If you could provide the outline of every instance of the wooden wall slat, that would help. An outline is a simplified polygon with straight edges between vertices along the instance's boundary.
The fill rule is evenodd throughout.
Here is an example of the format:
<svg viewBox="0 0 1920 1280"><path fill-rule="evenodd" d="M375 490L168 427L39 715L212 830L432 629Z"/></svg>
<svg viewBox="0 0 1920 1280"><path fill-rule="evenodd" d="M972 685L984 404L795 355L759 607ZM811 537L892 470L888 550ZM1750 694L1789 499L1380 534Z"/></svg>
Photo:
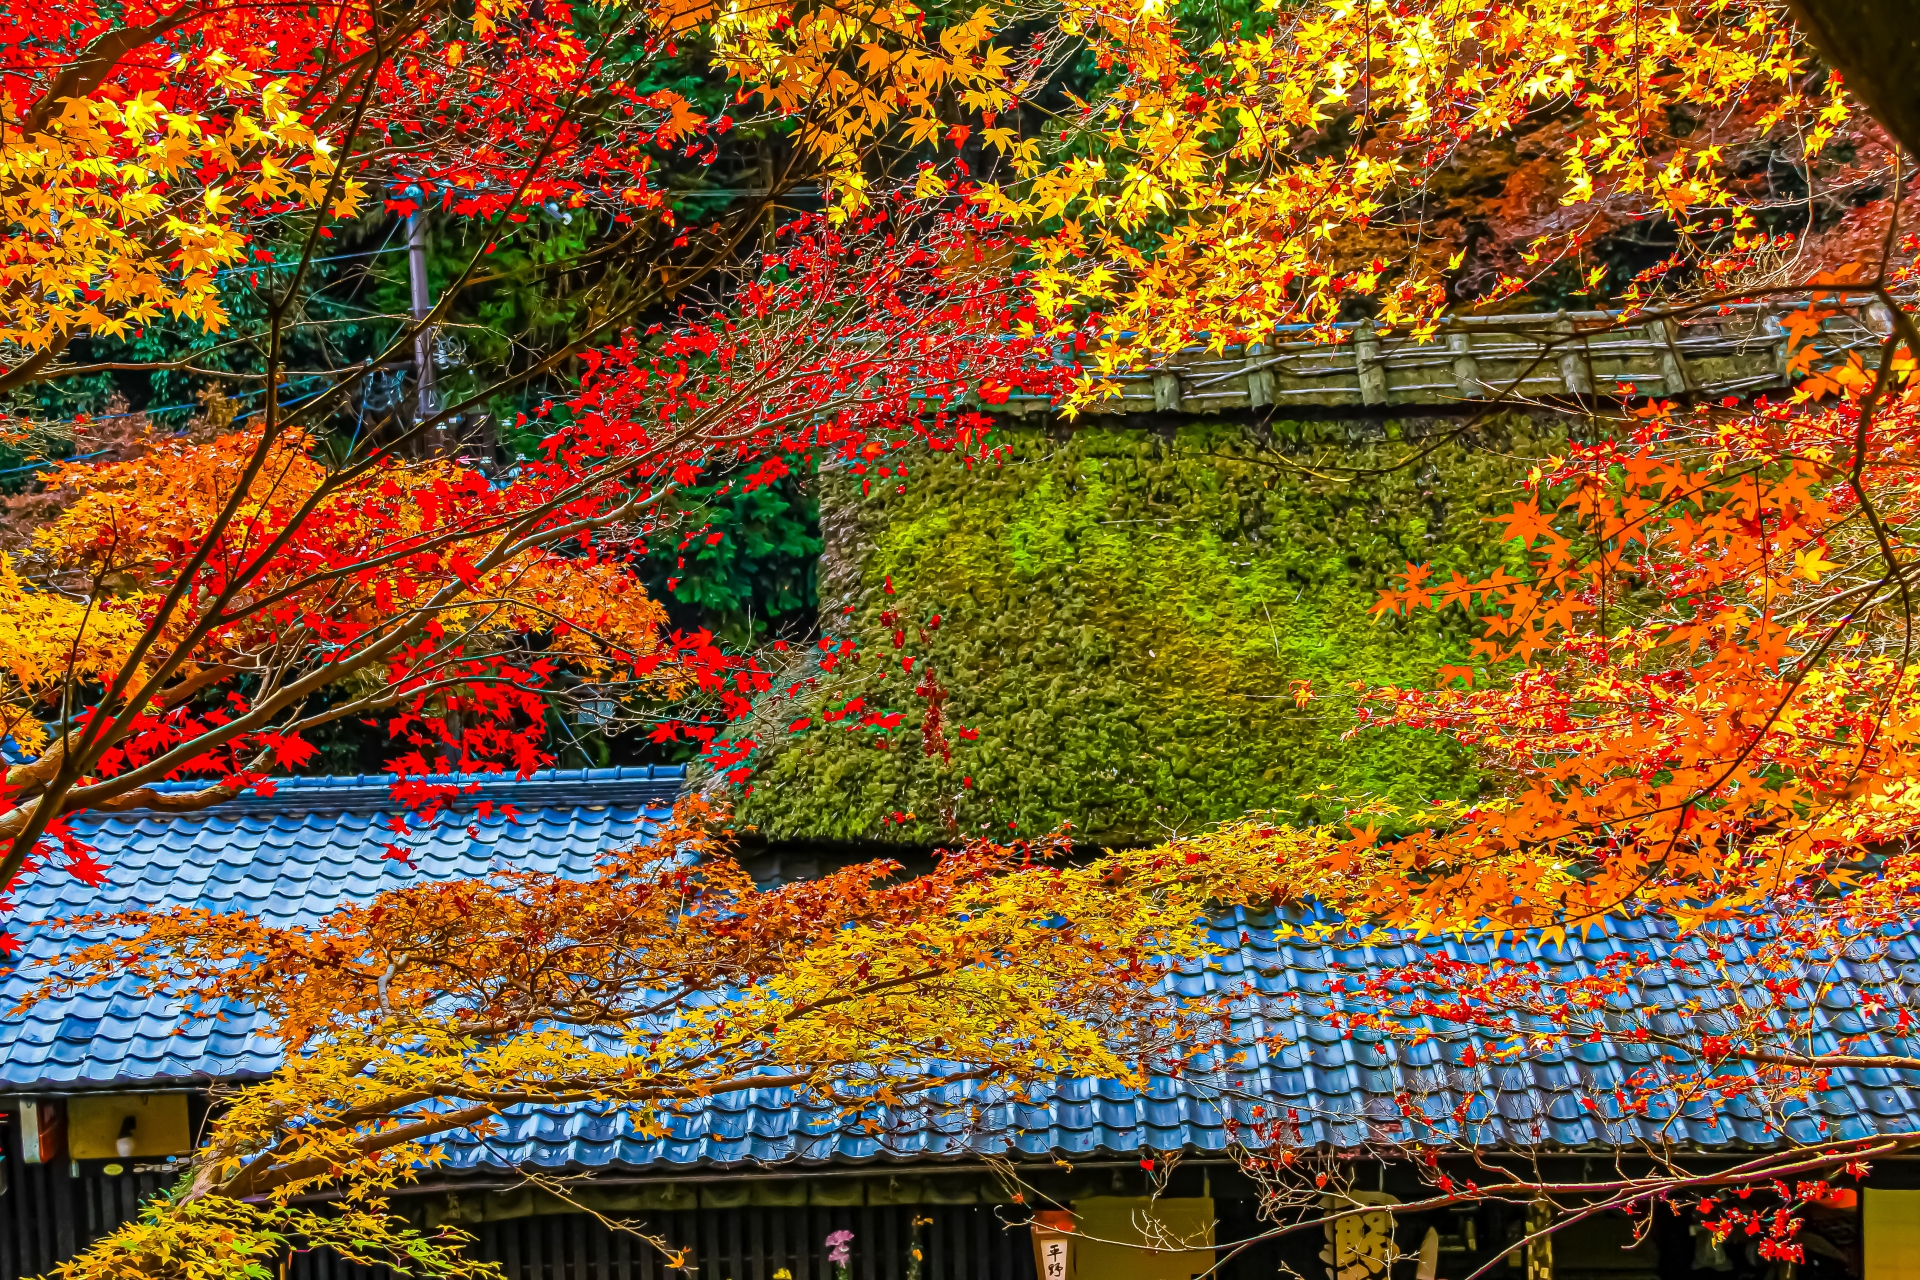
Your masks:
<svg viewBox="0 0 1920 1280"><path fill-rule="evenodd" d="M32 1215L31 1226L37 1245L38 1264L42 1268L50 1266L54 1259L67 1256L60 1248L59 1227L55 1219L55 1196L50 1166L27 1166L23 1171L28 1175L26 1181L31 1190L30 1211Z"/></svg>
<svg viewBox="0 0 1920 1280"><path fill-rule="evenodd" d="M35 1168L21 1164L16 1167L19 1174L17 1184L11 1194L17 1209L16 1223L20 1232L23 1274L35 1274L44 1269L47 1250L42 1239L43 1233L48 1229L41 1201L40 1174Z"/></svg>
<svg viewBox="0 0 1920 1280"><path fill-rule="evenodd" d="M19 1255L21 1233L11 1211L18 1197L0 1188L0 1276L13 1277L26 1273ZM0 1159L6 1162L0 1166L0 1180L10 1175L16 1162L0 1146Z"/></svg>
<svg viewBox="0 0 1920 1280"><path fill-rule="evenodd" d="M852 1228L856 1234L855 1244L859 1249L855 1261L857 1268L853 1273L863 1280L879 1280L884 1252L884 1243L877 1232L875 1213L870 1206L858 1211L856 1215L858 1225Z"/></svg>
<svg viewBox="0 0 1920 1280"><path fill-rule="evenodd" d="M611 1273L613 1280L632 1280L632 1250L637 1242L631 1234L624 1232L616 1234L612 1246L613 1255L611 1265L613 1269Z"/></svg>
<svg viewBox="0 0 1920 1280"><path fill-rule="evenodd" d="M524 1233L525 1259L525 1280L545 1280L545 1247L537 1219L527 1219L527 1228Z"/></svg>
<svg viewBox="0 0 1920 1280"><path fill-rule="evenodd" d="M500 1255L499 1230L501 1224L489 1222L466 1228L475 1236L476 1242L473 1248L483 1257L498 1259Z"/></svg>
<svg viewBox="0 0 1920 1280"><path fill-rule="evenodd" d="M667 1239L673 1249L685 1249L687 1260L696 1267L700 1261L700 1242L697 1235L698 1225L696 1215L687 1211L673 1211L669 1216L670 1227ZM663 1280L679 1280L679 1274L668 1269L663 1258L660 1273Z"/></svg>
<svg viewBox="0 0 1920 1280"><path fill-rule="evenodd" d="M502 1259L506 1273L510 1280L526 1280L521 1247L521 1222L501 1223L501 1232L504 1242L504 1253Z"/></svg>
<svg viewBox="0 0 1920 1280"><path fill-rule="evenodd" d="M696 1216L696 1223L705 1230L699 1238L698 1265L697 1275L700 1280L723 1280L720 1268L722 1261L719 1245L718 1215L710 1213Z"/></svg>
<svg viewBox="0 0 1920 1280"><path fill-rule="evenodd" d="M789 1242L789 1230L791 1210L784 1208L775 1208L767 1214L771 1241L770 1247L771 1259L770 1273L783 1267L788 1269L791 1274L798 1275L791 1257Z"/></svg>
<svg viewBox="0 0 1920 1280"><path fill-rule="evenodd" d="M812 1224L813 1210L809 1208L800 1208L791 1211L790 1221L794 1228L794 1238L792 1242L793 1272L795 1280L813 1280Z"/></svg>
<svg viewBox="0 0 1920 1280"><path fill-rule="evenodd" d="M904 1263L903 1253L906 1247L901 1234L901 1227L908 1211L891 1210L876 1214L869 1210L870 1230L876 1230L876 1245L879 1252L877 1271L878 1280L901 1280Z"/></svg>
<svg viewBox="0 0 1920 1280"><path fill-rule="evenodd" d="M634 1246L639 1280L659 1280L664 1261L658 1249L651 1245L635 1241ZM671 1232L671 1221L665 1214L648 1223L648 1230L654 1233Z"/></svg>
<svg viewBox="0 0 1920 1280"><path fill-rule="evenodd" d="M768 1265L768 1254L767 1229L770 1214L763 1210L749 1210L745 1216L748 1235L747 1248L750 1260L744 1280L769 1280L772 1271L778 1269L778 1264Z"/></svg>

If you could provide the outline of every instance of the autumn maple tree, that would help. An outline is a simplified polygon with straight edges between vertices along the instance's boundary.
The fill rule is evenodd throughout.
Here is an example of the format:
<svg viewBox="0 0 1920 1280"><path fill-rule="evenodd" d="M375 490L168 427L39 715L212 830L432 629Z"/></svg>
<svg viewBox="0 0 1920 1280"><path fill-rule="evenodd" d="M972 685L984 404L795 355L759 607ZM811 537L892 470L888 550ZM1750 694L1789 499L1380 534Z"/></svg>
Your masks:
<svg viewBox="0 0 1920 1280"><path fill-rule="evenodd" d="M1171 1004L1149 980L1172 957L1205 953L1208 903L1258 901L1272 891L1272 859L1231 849L1202 860L1145 849L1070 868L1047 848L976 846L944 858L933 874L902 880L895 863L868 863L772 890L756 889L701 806L688 806L645 847L611 854L587 880L508 870L481 881L419 884L340 909L312 928L271 926L243 914L184 911L65 922L80 934L46 982L53 993L123 974L155 993L236 1001L267 1012L290 1056L286 1068L231 1098L184 1181L61 1269L70 1276L216 1276L301 1246L442 1276L497 1275L458 1231L421 1232L388 1199L442 1159L446 1141L484 1139L519 1107L560 1104L621 1112L641 1135L660 1135L715 1096L742 1089L782 1089L826 1126L855 1125L884 1138L927 1123L962 1124L982 1106L1009 1103L1059 1078L1088 1072L1128 1080L1175 1066L1217 1041L1219 1008L1211 996ZM104 924L138 933L87 945L85 933ZM689 1241L652 1240L678 1266Z"/></svg>
<svg viewBox="0 0 1920 1280"><path fill-rule="evenodd" d="M90 813L203 809L307 765L326 725L363 719L390 741L396 800L424 821L460 797L445 775L539 768L551 712L575 701L650 716L693 698L716 711L686 727L722 767L752 750L717 728L777 689L765 664L666 630L633 565L646 540L685 534L660 516L674 492L715 479L749 490L819 457L871 458L903 444L978 449L985 424L977 406L1061 377L1029 360L1004 223L927 185L870 183L874 140L953 93L974 113L1004 109L1013 91L986 14L937 25L905 5L853 14L793 7L505 5L12 7L0 101L4 389L20 394L105 370L165 369L227 385L212 429L148 437L107 464L82 456L44 466L54 513L0 563L5 731L23 755L0 795L0 887L34 875L112 876L73 824ZM269 935L244 916L175 915L30 927L80 929L47 991L134 963L137 979L174 994L211 981L271 1014L290 1062L266 1090L235 1101L191 1179L71 1266L85 1274L225 1274L298 1244L454 1275L488 1273L450 1236L427 1239L388 1209L386 1194L434 1161L441 1134L479 1134L516 1099L617 1105L653 1128L712 1093L771 1082L869 1119L953 1086L1013 1088L1085 1062L1133 1072L1178 1049L1183 1029L1139 983L1151 949L1194 950L1200 900L1234 891L1235 871L1137 859L1138 893L1002 849L949 860L933 878L894 883L883 866L764 895L697 830L674 828L582 883L524 874L392 894L313 929ZM600 272L563 339L472 393L375 405L370 379L438 327L518 227L571 210L600 228L570 268ZM472 243L464 267L427 313L387 316L376 351L352 361L315 336L325 244L364 222L417 217L426 209ZM658 177L680 158L705 163L741 120L780 131L785 158L755 203L694 224L677 216ZM467 414L514 386L537 392L510 459L490 459L459 436ZM733 115L708 112L645 79L685 41L731 86ZM181 334L187 355L156 363L113 358L149 330ZM804 181L823 193L813 211L775 208ZM26 396L16 431L26 447L46 436ZM565 969L564 990L528 989L526 974ZM300 1207L314 1191L343 1197L338 1210Z"/></svg>
<svg viewBox="0 0 1920 1280"><path fill-rule="evenodd" d="M1448 312L1524 298L1546 271L1578 266L1589 290L1607 273L1581 264L1592 237L1625 215L1671 227L1671 252L1610 295L1618 325L1707 318L1760 302L1783 314L1793 388L1752 399L1676 402L1617 387L1614 400L1567 407L1580 426L1501 517L1511 554L1499 565L1408 564L1375 612L1457 611L1477 628L1472 661L1421 687L1361 690L1355 733L1385 727L1442 733L1472 746L1494 784L1485 796L1413 810L1366 802L1311 844L1268 824L1237 825L1188 845L1271 847L1294 898L1327 914L1301 932L1331 940L1391 937L1612 939L1610 958L1571 978L1530 963L1462 960L1457 946L1378 971L1328 1001L1332 1016L1372 1040L1464 1045L1463 1072L1411 1072L1373 1145L1426 1171L1434 1191L1411 1212L1492 1197L1566 1211L1696 1209L1714 1236L1757 1235L1766 1258L1798 1259L1796 1210L1920 1135L1840 1140L1811 1108L1837 1068L1915 1069L1909 1000L1879 965L1914 915L1914 392L1913 239L1899 218L1907 170L1889 146L1867 253L1835 260L1812 233L1743 191L1738 159L1796 119L1807 181L1820 180L1820 147L1839 129L1874 129L1780 8L1763 5L1332 5L1287 9L1274 27L1238 31L1180 64L1191 80L1140 75L1082 118L1129 165L1124 175L1089 158L1077 184L1056 173L1054 210L1083 213L1039 248L1042 310L1110 307L1109 333L1077 395L1101 395L1101 374L1197 338L1261 340L1281 318L1337 335L1337 318L1429 335ZM1535 240L1517 273L1464 300L1444 285L1464 250L1424 218L1424 189L1485 132L1519 128L1544 112L1554 119L1562 230ZM1574 1093L1618 1152L1643 1162L1617 1177L1555 1181L1521 1154L1494 1161L1470 1119L1504 1068L1599 1037L1654 1046L1646 1070ZM1331 1173L1300 1145L1300 1117L1273 1108L1245 1133L1249 1166L1271 1187L1278 1232L1312 1222ZM1723 1169L1690 1167L1680 1120L1709 1127L1752 1119L1778 1149ZM1086 229L1152 218L1154 194L1172 227L1154 247ZM1818 349L1823 323L1861 316L1874 339L1837 354ZM1842 980L1858 989L1853 1018L1823 1014L1821 994ZM1689 973L1685 998L1652 996L1676 969ZM1477 1162L1467 1177L1436 1162L1449 1154ZM1904 90L1881 74L1873 102Z"/></svg>
<svg viewBox="0 0 1920 1280"><path fill-rule="evenodd" d="M201 808L310 762L316 730L363 721L389 739L403 802L424 813L448 797L422 774L538 767L552 709L568 700L657 709L692 689L752 694L767 677L697 636L676 642L630 567L649 539L673 540L668 498L714 473L741 490L778 480L804 457L882 450L916 439L947 449L979 443L978 403L1045 380L1007 340L1019 305L1001 265L1007 232L976 212L866 191L863 151L905 111L949 91L990 112L1006 98L1004 59L983 54L984 17L936 28L910 8L842 18L782 7L534 8L512 3L452 12L441 6L17 5L8 11L0 95L0 202L8 234L0 265L0 385L18 393L107 370L164 369L200 377L255 405L205 431L152 439L110 464L50 463L40 478L60 509L0 570L10 648L1 696L6 733L30 759L6 779L0 886L47 859L89 878L102 871L69 822L84 812ZM371 379L417 352L518 229L570 210L602 228L568 267L602 272L561 341L467 392L377 404ZM354 361L326 343L317 287L328 241L363 222L420 216L425 209L472 241L460 273L427 313L391 316L372 354ZM708 162L738 122L645 82L687 40L736 88L733 112L787 138L783 165L757 200L695 225L678 218L661 177L680 157ZM516 387L539 396L515 425L520 454L503 464L463 438L471 416ZM110 358L149 329L182 335L185 355L156 363ZM774 217L776 203L804 179L827 191L824 209ZM24 400L16 435L30 445L47 427ZM334 361L295 376L296 351Z"/></svg>
<svg viewBox="0 0 1920 1280"><path fill-rule="evenodd" d="M433 808L432 771L540 763L543 708L561 676L641 702L704 686L734 718L788 692L766 671L671 637L621 566L664 494L722 468L752 485L808 452L975 446L985 422L969 404L1026 384L1085 408L1116 371L1188 346L1262 342L1292 323L1339 342L1350 320L1431 338L1450 311L1526 304L1555 277L1636 325L1766 300L1793 307L1795 390L1707 405L1620 396L1576 407L1583 429L1506 514L1510 563L1409 567L1378 610L1461 609L1479 628L1475 665L1424 688L1365 690L1363 722L1451 734L1480 750L1499 789L1411 814L1361 802L1348 822L1304 833L1257 822L1074 869L980 848L903 882L870 868L761 894L699 836L675 832L581 884L521 874L405 890L302 934L194 912L83 923L121 936L74 952L50 991L128 967L153 989L247 1000L276 1017L289 1066L235 1099L186 1183L72 1265L74 1276L210 1273L234 1252L263 1258L295 1238L462 1275L485 1267L410 1231L386 1203L446 1136L483 1132L510 1106L541 1102L624 1107L648 1125L718 1092L776 1079L852 1121L882 1123L962 1080L1015 1090L1059 1075L1188 1063L1204 1011L1159 995L1152 955L1197 955L1205 905L1280 901L1317 936L1568 934L1626 918L1667 929L1737 1007L1677 1031L1606 1020L1608 1033L1664 1037L1671 1067L1593 1103L1621 1111L1758 1104L1783 1118L1840 1065L1920 1065L1872 1040L1908 1024L1890 991L1840 1043L1791 1001L1912 914L1916 712L1911 671L1919 414L1898 171L1883 174L1873 258L1822 262L1814 234L1745 183L1746 148L1786 147L1809 185L1830 172L1829 140L1871 127L1780 6L1741 0L1421 0L1274 5L1221 30L1158 2L1063 4L932 17L915 8L436 6L21 12L1 93L8 386L83 370L72 349L171 318L246 345L264 404L242 429L52 476L72 500L7 567L9 726L36 759L9 775L1 883L39 856L99 875L62 823L82 811L208 804L297 764L318 721L371 712L394 727L405 799ZM467 402L340 437L366 367L338 367L298 406L280 392L309 264L333 227L426 204L482 228L462 279L539 210L599 210L609 225L581 332L512 377L579 373L532 423L539 444L500 471L422 445ZM1338 1013L1375 1036L1421 1038L1435 1019L1503 1042L1493 1065L1596 1030L1656 958L1627 948L1588 982L1437 960L1374 976ZM1433 1153L1472 1141L1413 1120L1383 1148L1430 1162L1440 1205L1486 1196L1632 1207L1720 1185L1783 1182L1786 1200L1910 1139L1847 1146L1782 1131L1782 1155L1701 1176L1656 1140L1619 1135L1657 1163L1645 1179L1549 1185L1523 1168L1493 1186L1450 1183ZM1425 193L1476 148L1525 126L1553 143L1553 220L1481 289L1460 288L1463 228L1430 223ZM750 117L789 130L772 193L814 183L819 207L769 234L764 203L686 226L655 181L669 154L707 155ZM1245 1130L1245 1156L1285 1208L1315 1212L1323 1192L1278 1122ZM638 85L636 66L696 46L738 118ZM241 337L218 273L285 249L293 270ZM1615 288L1591 247L1629 222L1664 227L1671 251ZM1825 313L1876 302L1878 349L1822 357L1810 339ZM390 330L389 355L445 317L446 301ZM547 947L571 949L564 981L528 992ZM752 749L706 725L724 766ZM295 1201L323 1189L345 1197L337 1215ZM709 306L649 325L704 285ZM1774 1003L1739 996L1762 973ZM1085 53L1099 78L1063 75Z"/></svg>

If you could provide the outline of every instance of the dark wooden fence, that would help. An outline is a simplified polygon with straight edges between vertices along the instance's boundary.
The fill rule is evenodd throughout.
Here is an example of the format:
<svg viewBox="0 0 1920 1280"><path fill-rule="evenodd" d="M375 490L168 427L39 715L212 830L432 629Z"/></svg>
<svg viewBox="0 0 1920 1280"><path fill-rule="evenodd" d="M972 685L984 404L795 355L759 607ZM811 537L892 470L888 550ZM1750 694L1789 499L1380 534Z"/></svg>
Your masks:
<svg viewBox="0 0 1920 1280"><path fill-rule="evenodd" d="M824 1240L834 1231L852 1231L852 1280L908 1280L916 1228L922 1256L918 1280L1034 1280L1029 1232L1003 1222L1005 1210L992 1205L899 1205L876 1207L754 1207L614 1214L688 1253L685 1269L673 1270L659 1249L586 1213L548 1214L472 1225L480 1256L501 1264L509 1280L771 1280L783 1268L796 1280L832 1280ZM111 1176L84 1170L75 1177L67 1165L22 1166L15 1150L6 1165L7 1189L0 1196L0 1280L43 1275L136 1213L138 1203L173 1182L172 1177L147 1172ZM383 1268L363 1268L319 1252L297 1254L287 1262L286 1280L393 1280Z"/></svg>
<svg viewBox="0 0 1920 1280"><path fill-rule="evenodd" d="M55 1263L72 1257L79 1249L134 1216L140 1202L175 1181L174 1174L134 1173L111 1177L94 1174L71 1175L69 1164L24 1165L17 1142L7 1145L0 1171L6 1189L0 1193L0 1280L48 1273Z"/></svg>
<svg viewBox="0 0 1920 1280"><path fill-rule="evenodd" d="M908 1280L916 1218L922 1255L919 1280L1032 1280L1034 1269L1027 1228L1006 1226L991 1205L710 1209L626 1215L674 1246L691 1249L687 1270L674 1271L658 1250L585 1214L564 1214L482 1224L472 1229L480 1239L479 1254L501 1263L510 1280L675 1280L696 1275L701 1280L772 1280L777 1270L787 1270L795 1280L833 1280L824 1245L829 1233L851 1230L851 1280ZM347 1280L322 1269L312 1280Z"/></svg>
<svg viewBox="0 0 1920 1280"><path fill-rule="evenodd" d="M852 1231L852 1280L1036 1280L1029 1235L1012 1206L987 1204L886 1204L847 1207L758 1205L608 1213L606 1217L632 1223L686 1254L677 1270L657 1248L589 1213L541 1213L470 1224L478 1257L499 1263L508 1280L774 1280L783 1269L795 1280L835 1280L826 1256L826 1238L835 1231ZM68 1165L22 1166L15 1148L7 1165L8 1187L0 1196L0 1280L41 1276L134 1214L140 1201L173 1181L168 1174L132 1173L112 1177L86 1167L75 1177ZM1679 1216L1662 1214L1653 1240L1633 1250L1633 1228L1625 1219L1589 1222L1555 1241L1555 1274L1565 1280L1680 1280L1689 1276L1694 1244ZM1320 1230L1310 1228L1225 1256L1214 1280L1269 1280L1276 1275L1326 1275ZM1505 1276L1497 1261L1515 1237L1515 1223L1497 1207L1477 1210L1478 1242L1471 1252L1445 1254L1442 1275L1466 1275L1486 1266ZM353 1266L328 1253L306 1251L286 1258L279 1280L402 1280L386 1268ZM1272 1226L1258 1219L1251 1199L1216 1199L1219 1240L1247 1240ZM1402 1247L1415 1248L1429 1225L1457 1232L1453 1216L1439 1213L1403 1223ZM400 1201L426 1223L430 1196ZM1852 1272L1808 1266L1810 1280L1849 1276ZM1716 1280L1751 1280L1760 1273L1741 1270ZM916 1229L922 1257L916 1274L911 1259Z"/></svg>

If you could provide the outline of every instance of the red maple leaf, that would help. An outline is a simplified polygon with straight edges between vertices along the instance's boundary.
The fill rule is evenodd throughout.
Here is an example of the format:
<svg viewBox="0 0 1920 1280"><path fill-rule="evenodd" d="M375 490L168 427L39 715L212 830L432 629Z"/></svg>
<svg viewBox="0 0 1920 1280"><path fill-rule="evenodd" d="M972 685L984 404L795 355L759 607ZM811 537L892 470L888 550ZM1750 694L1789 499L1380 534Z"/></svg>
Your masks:
<svg viewBox="0 0 1920 1280"><path fill-rule="evenodd" d="M66 870L76 879L90 887L100 887L107 882L107 866L94 857L91 850L80 849L69 853L66 863Z"/></svg>

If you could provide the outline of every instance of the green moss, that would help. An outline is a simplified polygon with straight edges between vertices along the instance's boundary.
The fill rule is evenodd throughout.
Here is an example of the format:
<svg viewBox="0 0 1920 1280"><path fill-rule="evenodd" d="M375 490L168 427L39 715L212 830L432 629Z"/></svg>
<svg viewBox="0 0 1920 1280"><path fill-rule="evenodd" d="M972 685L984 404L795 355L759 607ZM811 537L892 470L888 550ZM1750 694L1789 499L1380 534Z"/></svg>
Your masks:
<svg viewBox="0 0 1920 1280"><path fill-rule="evenodd" d="M1408 799L1469 792L1479 785L1458 747L1429 734L1353 733L1352 684L1429 682L1438 664L1466 661L1465 621L1425 614L1375 623L1367 616L1380 588L1410 560L1466 570L1498 560L1497 530L1484 517L1510 506L1523 470L1555 442L1518 417L1436 448L1417 463L1369 474L1433 442L1428 422L1293 425L1258 438L1241 426L1193 425L1165 435L1098 427L1059 437L1019 428L1004 434L1005 461L969 470L951 456L913 458L904 494L893 479L828 475L822 508L856 520L853 530L826 530L830 547L823 606L854 605L857 633L871 635L889 603L909 619L943 618L929 653L952 693L951 722L978 730L947 765L925 754L910 731L878 750L869 739L833 732L795 741L768 759L741 814L774 838L951 839L946 812L961 830L1044 832L1064 821L1099 841L1145 840L1263 808L1305 816L1302 797L1319 788ZM888 679L882 700L918 714L907 675ZM1310 678L1320 699L1296 706L1292 684ZM904 827L888 820L897 811L921 815Z"/></svg>

